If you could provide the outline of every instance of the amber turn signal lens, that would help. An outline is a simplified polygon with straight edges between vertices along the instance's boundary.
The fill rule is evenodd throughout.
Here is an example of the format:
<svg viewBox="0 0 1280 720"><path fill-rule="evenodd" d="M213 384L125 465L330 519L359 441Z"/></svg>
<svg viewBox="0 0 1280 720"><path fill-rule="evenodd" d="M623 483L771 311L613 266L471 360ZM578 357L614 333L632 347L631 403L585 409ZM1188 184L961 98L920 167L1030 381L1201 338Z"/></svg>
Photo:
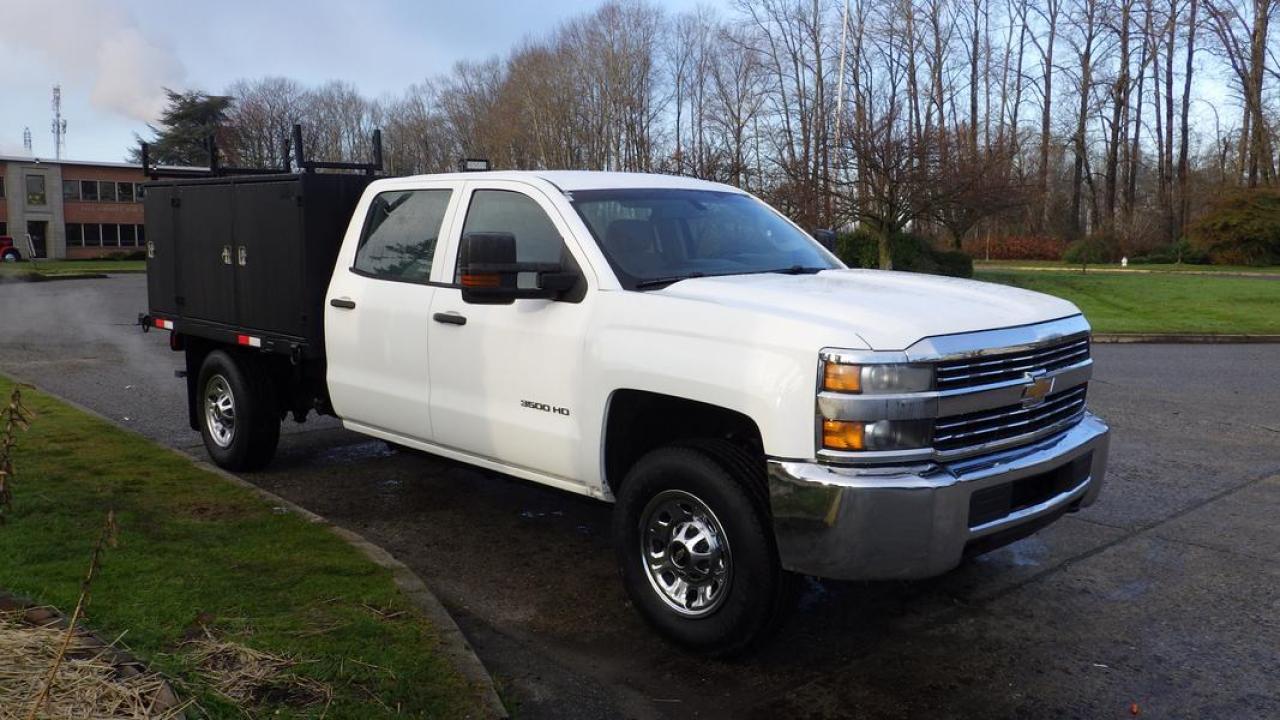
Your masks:
<svg viewBox="0 0 1280 720"><path fill-rule="evenodd" d="M861 422L840 421L832 420L823 420L823 447L832 450L848 450L859 451L865 449L865 424Z"/></svg>
<svg viewBox="0 0 1280 720"><path fill-rule="evenodd" d="M471 288L495 288L499 287L501 283L501 277L497 274L465 274L461 276L461 286Z"/></svg>
<svg viewBox="0 0 1280 720"><path fill-rule="evenodd" d="M828 362L824 364L823 390L850 393L861 393L861 381L862 367L858 365L843 364Z"/></svg>

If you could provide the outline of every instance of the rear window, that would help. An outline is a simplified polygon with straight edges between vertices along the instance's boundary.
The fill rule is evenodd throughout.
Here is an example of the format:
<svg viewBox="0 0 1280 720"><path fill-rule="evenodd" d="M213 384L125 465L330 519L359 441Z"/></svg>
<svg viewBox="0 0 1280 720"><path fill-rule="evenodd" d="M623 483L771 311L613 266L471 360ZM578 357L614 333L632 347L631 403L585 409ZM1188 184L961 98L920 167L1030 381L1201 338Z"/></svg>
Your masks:
<svg viewBox="0 0 1280 720"><path fill-rule="evenodd" d="M376 278L395 281L424 283L428 281L439 236L452 191L445 189L433 190L411 190L379 193L372 201L355 259L354 270Z"/></svg>

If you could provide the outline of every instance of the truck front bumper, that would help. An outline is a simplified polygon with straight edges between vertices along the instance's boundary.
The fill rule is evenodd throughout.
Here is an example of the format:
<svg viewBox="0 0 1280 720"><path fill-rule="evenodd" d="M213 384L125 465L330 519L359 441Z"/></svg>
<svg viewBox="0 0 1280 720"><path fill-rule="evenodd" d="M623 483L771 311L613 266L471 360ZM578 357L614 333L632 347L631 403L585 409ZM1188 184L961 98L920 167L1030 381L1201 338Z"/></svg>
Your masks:
<svg viewBox="0 0 1280 720"><path fill-rule="evenodd" d="M1100 492L1106 472L1110 430L1102 420L1087 412L1080 422L1064 432L1028 446L945 464L926 463L909 467L859 467L770 459L769 480L775 534L782 564L790 571L836 579L907 579L934 576L956 567L964 556L984 552L1024 537L1068 512L1092 504Z"/></svg>

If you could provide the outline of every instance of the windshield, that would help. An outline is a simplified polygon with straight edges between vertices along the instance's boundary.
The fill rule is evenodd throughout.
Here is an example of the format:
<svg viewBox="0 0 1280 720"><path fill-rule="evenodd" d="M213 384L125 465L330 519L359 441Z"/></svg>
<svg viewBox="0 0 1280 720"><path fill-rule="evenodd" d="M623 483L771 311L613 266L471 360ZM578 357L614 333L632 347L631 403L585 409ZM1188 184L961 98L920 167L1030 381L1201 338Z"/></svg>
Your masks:
<svg viewBox="0 0 1280 720"><path fill-rule="evenodd" d="M751 196L736 193L696 190L655 190L623 189L615 190L572 191L571 202L595 238L623 286L631 290L653 289L692 277L774 272L805 273L840 267L837 261L809 236L792 225L771 208Z"/></svg>

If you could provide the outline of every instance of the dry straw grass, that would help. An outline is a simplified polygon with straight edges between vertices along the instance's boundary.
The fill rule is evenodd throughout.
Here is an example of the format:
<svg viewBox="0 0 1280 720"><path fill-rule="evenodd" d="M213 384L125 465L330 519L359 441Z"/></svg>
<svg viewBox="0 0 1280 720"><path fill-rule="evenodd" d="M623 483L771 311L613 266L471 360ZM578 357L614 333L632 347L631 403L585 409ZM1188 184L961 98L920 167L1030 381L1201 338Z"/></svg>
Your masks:
<svg viewBox="0 0 1280 720"><path fill-rule="evenodd" d="M23 405L20 385L15 385L7 403L0 411L0 525L5 521L5 512L11 507L12 497L12 483L15 473L12 460L13 450L17 443L17 432L28 428L32 413Z"/></svg>
<svg viewBox="0 0 1280 720"><path fill-rule="evenodd" d="M292 669L298 665L299 661L250 648L238 643L219 639L206 630L205 637L184 643L183 650L198 665L200 674L222 695L241 708L275 704L303 707L324 704L326 710L332 699L332 688L322 682L293 673Z"/></svg>
<svg viewBox="0 0 1280 720"><path fill-rule="evenodd" d="M183 707L161 709L156 703L168 695L164 679L155 673L141 673L125 678L114 663L115 654L86 635L75 632L53 679L52 689L42 701L39 718L72 718L88 720L142 719L159 720L183 717ZM22 720L44 690L49 669L60 655L66 636L65 630L52 625L36 626L24 622L22 612L0 613L0 720Z"/></svg>

